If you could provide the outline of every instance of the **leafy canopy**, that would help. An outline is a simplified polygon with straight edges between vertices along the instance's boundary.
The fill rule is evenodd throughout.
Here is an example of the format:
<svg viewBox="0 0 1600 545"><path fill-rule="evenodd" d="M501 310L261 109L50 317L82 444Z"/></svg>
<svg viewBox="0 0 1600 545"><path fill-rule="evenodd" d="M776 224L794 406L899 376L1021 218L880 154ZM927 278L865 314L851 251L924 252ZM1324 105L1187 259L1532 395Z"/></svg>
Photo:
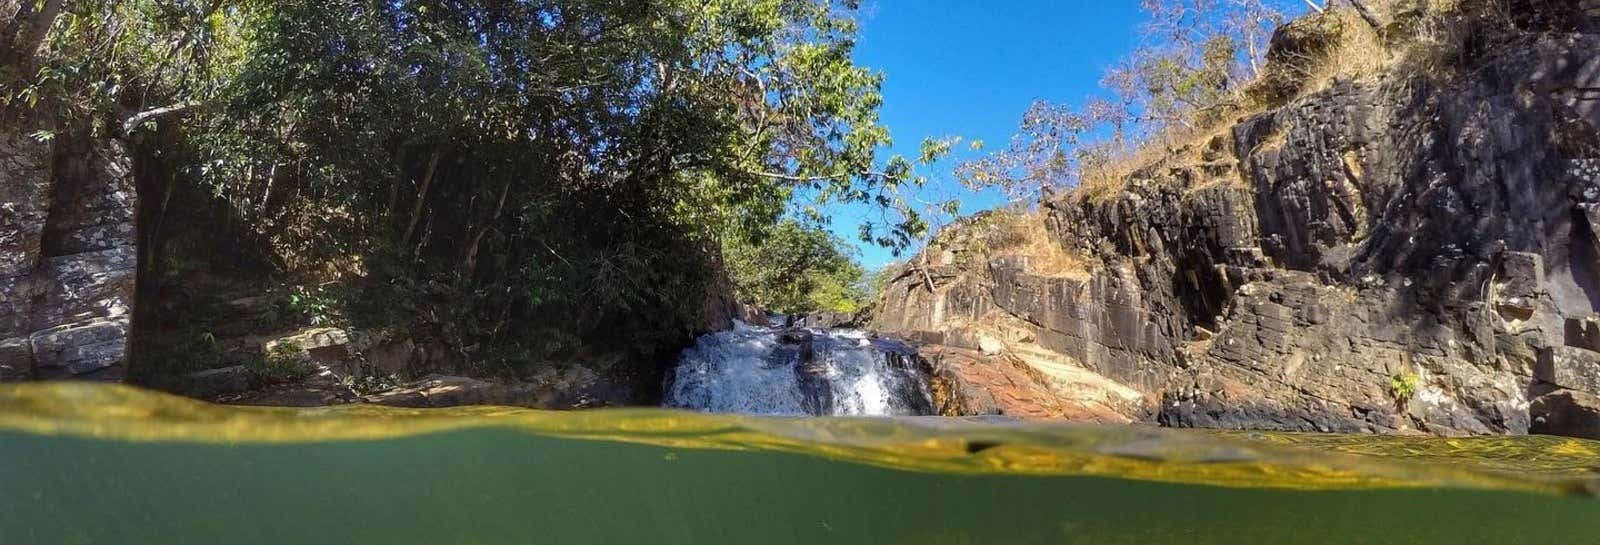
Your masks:
<svg viewBox="0 0 1600 545"><path fill-rule="evenodd" d="M420 330L474 360L556 353L612 335L659 329L666 347L695 322L715 273L718 242L756 240L793 211L796 198L810 201L803 214L815 222L832 203L862 203L885 210L885 220L863 226L862 239L895 247L911 245L928 227L899 194L922 183L911 159L878 156L891 140L879 119L882 75L854 64L857 0L105 0L74 3L56 26L38 76L4 90L8 99L46 97L76 105L70 117L127 133L138 153L171 167L172 184L205 186L247 229L287 280L304 283L360 276L349 310L358 322ZM831 261L820 271L848 271Z"/></svg>
<svg viewBox="0 0 1600 545"><path fill-rule="evenodd" d="M867 297L864 287L865 272L848 251L843 242L823 228L794 221L785 221L755 242L736 239L725 247L727 264L742 299L771 311L786 314L803 314L820 311L850 314L860 311Z"/></svg>

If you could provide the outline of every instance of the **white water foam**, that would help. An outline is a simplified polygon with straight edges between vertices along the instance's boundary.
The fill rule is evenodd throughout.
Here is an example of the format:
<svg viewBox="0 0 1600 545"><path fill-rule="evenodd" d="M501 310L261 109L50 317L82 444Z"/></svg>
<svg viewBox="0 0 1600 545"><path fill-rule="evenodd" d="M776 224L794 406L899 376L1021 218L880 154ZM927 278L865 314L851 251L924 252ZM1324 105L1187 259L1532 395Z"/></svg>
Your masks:
<svg viewBox="0 0 1600 545"><path fill-rule="evenodd" d="M923 370L915 366L914 351L899 342L873 339L865 332L848 330L781 330L740 324L735 330L704 336L681 356L665 394L665 406L709 412L785 416L905 416L930 414L932 405ZM804 342L798 338L809 337L812 356L808 365L805 356Z"/></svg>

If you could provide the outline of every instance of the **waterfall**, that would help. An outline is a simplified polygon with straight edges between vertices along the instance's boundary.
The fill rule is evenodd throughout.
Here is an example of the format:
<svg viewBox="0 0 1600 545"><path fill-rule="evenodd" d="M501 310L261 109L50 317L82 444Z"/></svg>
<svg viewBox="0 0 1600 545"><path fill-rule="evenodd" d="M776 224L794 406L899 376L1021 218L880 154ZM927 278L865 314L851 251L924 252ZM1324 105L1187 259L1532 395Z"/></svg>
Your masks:
<svg viewBox="0 0 1600 545"><path fill-rule="evenodd" d="M709 412L793 416L905 416L933 414L932 403L926 378L928 371L914 350L900 342L872 338L864 332L852 330L782 329L741 325L735 329L705 336L682 354L666 388L665 406Z"/></svg>

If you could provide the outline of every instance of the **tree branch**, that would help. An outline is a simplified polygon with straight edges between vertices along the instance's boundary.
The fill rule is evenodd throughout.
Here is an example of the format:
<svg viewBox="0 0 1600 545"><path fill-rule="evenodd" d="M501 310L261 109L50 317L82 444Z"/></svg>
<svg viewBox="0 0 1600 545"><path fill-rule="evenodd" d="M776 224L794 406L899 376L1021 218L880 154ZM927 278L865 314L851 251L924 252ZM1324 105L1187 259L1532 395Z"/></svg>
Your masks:
<svg viewBox="0 0 1600 545"><path fill-rule="evenodd" d="M200 106L198 101L187 101L179 103L138 112L131 112L124 115L121 124L122 134L130 134L137 128L143 124L164 117L179 114Z"/></svg>
<svg viewBox="0 0 1600 545"><path fill-rule="evenodd" d="M438 164L442 157L443 147L435 149L428 162L410 217L407 227L401 239L401 245L409 243L420 217L437 170Z"/></svg>
<svg viewBox="0 0 1600 545"><path fill-rule="evenodd" d="M775 173L745 170L744 173L749 175L785 181L801 183L823 181L837 180L854 176L868 177L885 179L892 178L889 174L884 172L870 171L853 174L847 174L812 176L799 176L780 173Z"/></svg>

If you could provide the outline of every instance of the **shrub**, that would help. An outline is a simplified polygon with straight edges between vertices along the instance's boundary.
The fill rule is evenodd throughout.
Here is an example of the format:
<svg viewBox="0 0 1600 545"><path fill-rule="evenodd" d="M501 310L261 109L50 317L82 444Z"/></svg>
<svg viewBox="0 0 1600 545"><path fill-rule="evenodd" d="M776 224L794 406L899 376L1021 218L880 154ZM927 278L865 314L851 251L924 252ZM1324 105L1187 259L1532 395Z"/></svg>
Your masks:
<svg viewBox="0 0 1600 545"><path fill-rule="evenodd" d="M1390 393L1401 406L1406 405L1412 400L1420 388L1420 376L1408 370L1402 370L1391 376L1390 389Z"/></svg>
<svg viewBox="0 0 1600 545"><path fill-rule="evenodd" d="M246 366L254 382L265 385L290 384L309 378L314 372L308 354L299 347L289 343L282 343L274 347L261 357L250 362Z"/></svg>

